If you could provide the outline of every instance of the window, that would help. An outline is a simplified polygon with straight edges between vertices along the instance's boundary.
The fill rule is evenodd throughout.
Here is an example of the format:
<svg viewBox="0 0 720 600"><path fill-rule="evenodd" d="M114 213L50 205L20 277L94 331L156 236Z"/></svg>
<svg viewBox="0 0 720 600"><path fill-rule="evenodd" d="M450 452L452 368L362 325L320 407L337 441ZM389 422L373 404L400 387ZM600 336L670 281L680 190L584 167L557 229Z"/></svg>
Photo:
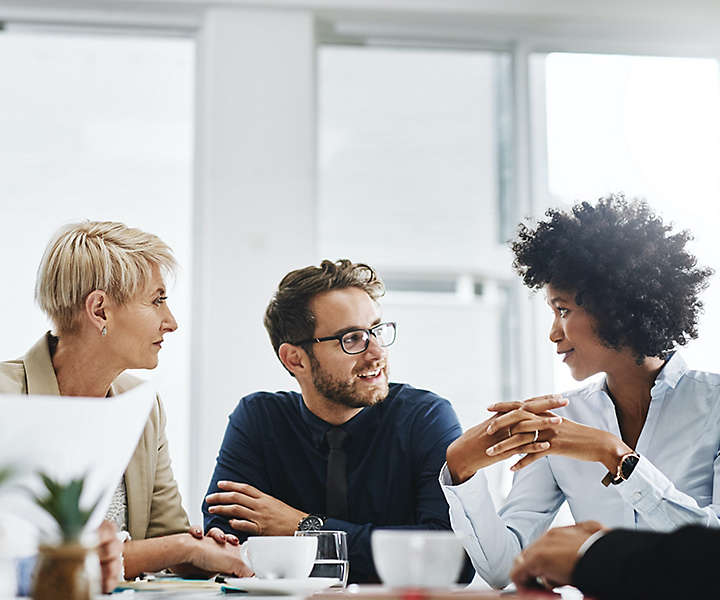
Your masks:
<svg viewBox="0 0 720 600"><path fill-rule="evenodd" d="M708 59L553 53L533 56L531 62L536 97L544 98L547 136L547 190L543 190L548 203L569 205L579 200L592 200L609 193L623 191L627 196L643 196L665 220L674 223L678 229L690 229L695 237L692 247L700 264L720 270L720 247L716 240L716 224L720 215L717 199L720 195L720 176L716 165L720 150L720 72L717 61ZM720 329L720 287L715 277L710 288L704 293L705 311L700 324L700 337L682 351L692 368L719 371L717 333ZM558 360L555 371L559 390L577 386Z"/></svg>
<svg viewBox="0 0 720 600"><path fill-rule="evenodd" d="M170 305L181 327L167 340L157 371L137 373L143 378L155 380L168 410L168 432L175 473L182 489L187 485L188 472L189 346L190 335L191 187L194 44L190 39L56 34L41 32L5 33L0 35L0 169L3 178L0 196L0 252L3 257L3 282L12 282L12 291L3 292L0 361L20 356L51 326L32 300L36 271L49 238L61 225L80 220L118 220L156 234L172 246L181 267L175 285L169 284Z"/></svg>
<svg viewBox="0 0 720 600"><path fill-rule="evenodd" d="M322 257L346 257L376 266L387 283L388 293L384 306L386 316L399 322L398 341L392 355L393 379L434 390L452 401L465 427L485 418L485 406L501 398L502 313L505 302L503 286L510 276L509 257L502 243L508 193L508 166L504 161L509 140L507 103L510 60L507 54L496 52L328 46L319 49L319 244Z"/></svg>
<svg viewBox="0 0 720 600"><path fill-rule="evenodd" d="M319 251L323 258L347 257L376 267L387 284L387 295L383 302L385 319L398 321L398 337L390 359L391 379L433 391L450 400L464 429L487 418L486 406L509 396L514 374L510 340L513 325L507 317L511 259L506 246L512 202L512 116L511 59L507 53L495 52L325 45L319 48L318 83L319 87L318 228ZM510 480L506 465L496 465L489 474L493 493L501 494L502 483Z"/></svg>

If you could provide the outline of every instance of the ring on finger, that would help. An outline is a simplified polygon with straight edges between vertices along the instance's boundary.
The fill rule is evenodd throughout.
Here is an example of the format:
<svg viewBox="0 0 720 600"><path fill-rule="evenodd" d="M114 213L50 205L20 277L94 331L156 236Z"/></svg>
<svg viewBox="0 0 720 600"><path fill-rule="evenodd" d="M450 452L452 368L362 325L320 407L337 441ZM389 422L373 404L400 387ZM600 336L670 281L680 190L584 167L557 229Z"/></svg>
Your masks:
<svg viewBox="0 0 720 600"><path fill-rule="evenodd" d="M539 431L537 430L535 430L534 435L533 443L537 442L537 441L539 437Z"/></svg>

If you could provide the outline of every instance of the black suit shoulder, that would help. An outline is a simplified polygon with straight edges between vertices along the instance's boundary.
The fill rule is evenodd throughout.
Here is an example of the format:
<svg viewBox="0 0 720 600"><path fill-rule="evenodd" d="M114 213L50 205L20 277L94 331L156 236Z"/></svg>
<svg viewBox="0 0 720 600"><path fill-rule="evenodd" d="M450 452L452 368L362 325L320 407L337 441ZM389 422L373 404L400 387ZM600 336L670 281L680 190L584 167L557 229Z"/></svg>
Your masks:
<svg viewBox="0 0 720 600"><path fill-rule="evenodd" d="M630 600L647 597L656 600L673 600L684 597L709 597L720 594L720 581L717 576L717 566L720 562L720 530L697 526L688 526L671 533L643 532L627 530L612 530L595 542L578 562L574 570L572 583L586 595L599 599Z"/></svg>

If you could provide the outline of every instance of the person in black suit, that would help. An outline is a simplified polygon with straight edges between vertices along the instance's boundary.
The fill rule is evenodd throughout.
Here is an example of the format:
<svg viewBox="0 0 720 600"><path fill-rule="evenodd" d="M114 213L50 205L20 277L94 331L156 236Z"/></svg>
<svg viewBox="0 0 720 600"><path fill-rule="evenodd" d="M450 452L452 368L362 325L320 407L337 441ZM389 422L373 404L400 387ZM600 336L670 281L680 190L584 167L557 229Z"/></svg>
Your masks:
<svg viewBox="0 0 720 600"><path fill-rule="evenodd" d="M646 532L619 529L606 531L599 522L588 521L569 527L554 528L516 557L510 577L520 590L542 585L550 589L567 584L575 586L585 594L599 600L630 600L640 598L659 600L696 597L720 592L720 580L717 569L720 564L720 530L698 526L687 526L670 533Z"/></svg>

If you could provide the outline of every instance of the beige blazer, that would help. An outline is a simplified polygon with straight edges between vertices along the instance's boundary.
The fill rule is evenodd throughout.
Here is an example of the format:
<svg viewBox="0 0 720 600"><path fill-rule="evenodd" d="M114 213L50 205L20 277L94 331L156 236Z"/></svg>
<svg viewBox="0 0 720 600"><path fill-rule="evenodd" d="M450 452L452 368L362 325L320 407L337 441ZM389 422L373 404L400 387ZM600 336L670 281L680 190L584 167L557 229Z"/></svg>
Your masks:
<svg viewBox="0 0 720 600"><path fill-rule="evenodd" d="M151 410L146 426L124 475L127 492L128 512L128 528L132 539L142 539L188 531L189 524L172 471L165 430L167 417L159 397ZM0 363L0 393L44 395L59 395L58 383L50 358L48 333L35 344L22 359ZM109 395L115 395L136 387L142 380L123 373L112 384Z"/></svg>

